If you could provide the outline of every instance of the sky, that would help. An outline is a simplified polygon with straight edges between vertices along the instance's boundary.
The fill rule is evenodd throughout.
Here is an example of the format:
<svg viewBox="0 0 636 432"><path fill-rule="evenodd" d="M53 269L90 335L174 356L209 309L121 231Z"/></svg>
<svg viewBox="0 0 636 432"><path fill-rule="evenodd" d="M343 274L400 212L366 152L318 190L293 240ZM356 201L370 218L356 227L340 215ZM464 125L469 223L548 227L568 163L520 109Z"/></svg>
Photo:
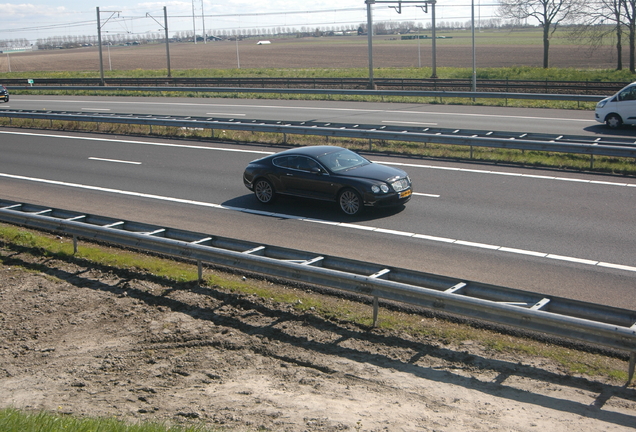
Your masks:
<svg viewBox="0 0 636 432"><path fill-rule="evenodd" d="M177 32L194 31L201 35L204 27L207 33L222 30L227 31L257 28L307 28L314 29L318 27L331 28L366 23L367 17L365 0L315 0L311 3L289 0L170 0L163 1L107 0L100 1L81 0L49 0L45 1L0 3L0 40L28 39L33 44L39 39L56 36L97 36L97 6L100 10L102 34L141 34L149 32L163 32L163 7L167 8L169 36L174 36ZM475 6L475 21L495 18L496 0L437 0L435 21L466 22L471 20L471 1ZM394 3L376 3L373 7L373 21L414 21L425 26L431 22L431 7L427 13L414 4L402 4L401 14L388 6L398 6Z"/></svg>

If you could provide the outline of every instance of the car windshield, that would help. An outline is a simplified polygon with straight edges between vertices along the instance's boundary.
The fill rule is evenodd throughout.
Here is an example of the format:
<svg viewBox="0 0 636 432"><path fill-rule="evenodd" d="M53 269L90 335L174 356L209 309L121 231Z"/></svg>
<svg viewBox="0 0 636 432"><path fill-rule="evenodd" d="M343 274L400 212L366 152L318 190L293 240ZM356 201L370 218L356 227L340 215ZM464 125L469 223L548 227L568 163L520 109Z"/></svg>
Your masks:
<svg viewBox="0 0 636 432"><path fill-rule="evenodd" d="M323 155L317 158L325 167L334 172L338 172L365 165L372 163L360 155L346 149L341 150Z"/></svg>

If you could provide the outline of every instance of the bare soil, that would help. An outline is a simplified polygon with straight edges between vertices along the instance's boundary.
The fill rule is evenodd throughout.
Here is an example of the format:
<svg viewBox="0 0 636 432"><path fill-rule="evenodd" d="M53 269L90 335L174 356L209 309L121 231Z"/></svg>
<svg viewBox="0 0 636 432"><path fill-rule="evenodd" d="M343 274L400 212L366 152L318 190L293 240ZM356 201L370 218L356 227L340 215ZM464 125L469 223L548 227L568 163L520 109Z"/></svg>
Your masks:
<svg viewBox="0 0 636 432"><path fill-rule="evenodd" d="M0 245L0 407L42 410L78 416L113 416L132 422L147 420L171 423L197 423L239 430L307 431L574 431L578 432L625 431L636 428L636 389L608 379L568 375L557 364L543 358L489 351L474 340L457 345L441 340L327 320L314 313L252 295L237 294L215 287L171 283L151 275L32 255Z"/></svg>
<svg viewBox="0 0 636 432"><path fill-rule="evenodd" d="M226 41L202 43L170 43L171 69L295 68L368 68L368 50L365 37L274 39L270 45L258 45L254 38L238 42ZM99 56L97 47L38 51L0 56L0 72L59 71L99 71ZM431 41L395 41L389 37L375 39L373 49L374 68L432 67L432 54ZM150 45L105 47L102 51L104 70L167 69L166 47L163 43ZM543 67L543 49L541 45L477 45L476 50L477 68L524 66ZM616 55L613 47L605 47L592 51L587 46L567 45L553 45L550 49L550 66L558 68L611 69L616 68ZM472 68L472 45L468 43L458 45L448 40L439 39L437 43L436 58L437 67Z"/></svg>

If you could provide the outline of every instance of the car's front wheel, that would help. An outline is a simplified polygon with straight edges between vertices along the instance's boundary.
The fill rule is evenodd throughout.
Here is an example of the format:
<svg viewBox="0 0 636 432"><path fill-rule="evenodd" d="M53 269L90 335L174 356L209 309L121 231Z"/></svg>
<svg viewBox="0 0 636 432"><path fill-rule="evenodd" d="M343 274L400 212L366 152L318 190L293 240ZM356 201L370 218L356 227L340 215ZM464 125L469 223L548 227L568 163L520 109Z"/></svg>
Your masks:
<svg viewBox="0 0 636 432"><path fill-rule="evenodd" d="M619 128L623 123L622 119L621 118L618 114L611 114L606 117L606 118L605 122L608 127L614 129Z"/></svg>
<svg viewBox="0 0 636 432"><path fill-rule="evenodd" d="M361 197L357 192L352 189L345 189L339 194L338 199L338 203L342 211L346 214L351 216L359 214L363 207L363 203Z"/></svg>
<svg viewBox="0 0 636 432"><path fill-rule="evenodd" d="M254 187L254 193L256 197L261 203L266 204L272 203L275 197L275 192L273 187L271 183L264 179L260 179L255 182Z"/></svg>

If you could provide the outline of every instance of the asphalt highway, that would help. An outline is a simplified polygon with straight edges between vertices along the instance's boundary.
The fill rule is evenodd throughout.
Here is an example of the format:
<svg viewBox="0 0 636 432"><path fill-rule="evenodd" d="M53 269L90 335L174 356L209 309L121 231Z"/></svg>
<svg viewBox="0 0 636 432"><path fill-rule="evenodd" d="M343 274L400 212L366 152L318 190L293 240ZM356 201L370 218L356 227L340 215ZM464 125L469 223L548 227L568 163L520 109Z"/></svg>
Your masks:
<svg viewBox="0 0 636 432"><path fill-rule="evenodd" d="M335 205L283 198L271 206L261 206L242 184L241 173L249 161L282 148L227 144L4 129L0 130L0 198L26 202L173 227L362 260L614 306L636 309L636 256L634 252L636 179L623 177L465 163L443 162L412 158L369 156L372 160L403 167L413 178L416 195L404 208L388 211L370 211L353 220L340 214ZM325 117L366 117L360 123L387 118L415 119L417 115L404 112L420 110L420 114L450 108L442 106L411 106L402 110L391 104L382 109L376 105L352 104L365 107L365 113L322 111L323 102L315 109L269 109L264 105L296 106L310 104L297 101L221 101L213 108L221 114L241 114L240 106L250 106L241 112L247 117L301 117L322 112ZM119 112L145 112L170 111L178 116L195 109L212 113L209 100L178 102L159 98L152 105L148 99L136 99L121 109L130 99L110 99L91 106L87 103L69 102L73 110L110 109ZM524 125L550 121L583 129L595 126L588 112L543 112ZM35 97L11 99L11 107L25 109L72 109L59 99ZM455 116L468 107L450 107L451 113L439 114L440 118L469 119L475 116ZM272 211L274 216L249 213L240 209ZM388 117L388 108L403 116Z"/></svg>

